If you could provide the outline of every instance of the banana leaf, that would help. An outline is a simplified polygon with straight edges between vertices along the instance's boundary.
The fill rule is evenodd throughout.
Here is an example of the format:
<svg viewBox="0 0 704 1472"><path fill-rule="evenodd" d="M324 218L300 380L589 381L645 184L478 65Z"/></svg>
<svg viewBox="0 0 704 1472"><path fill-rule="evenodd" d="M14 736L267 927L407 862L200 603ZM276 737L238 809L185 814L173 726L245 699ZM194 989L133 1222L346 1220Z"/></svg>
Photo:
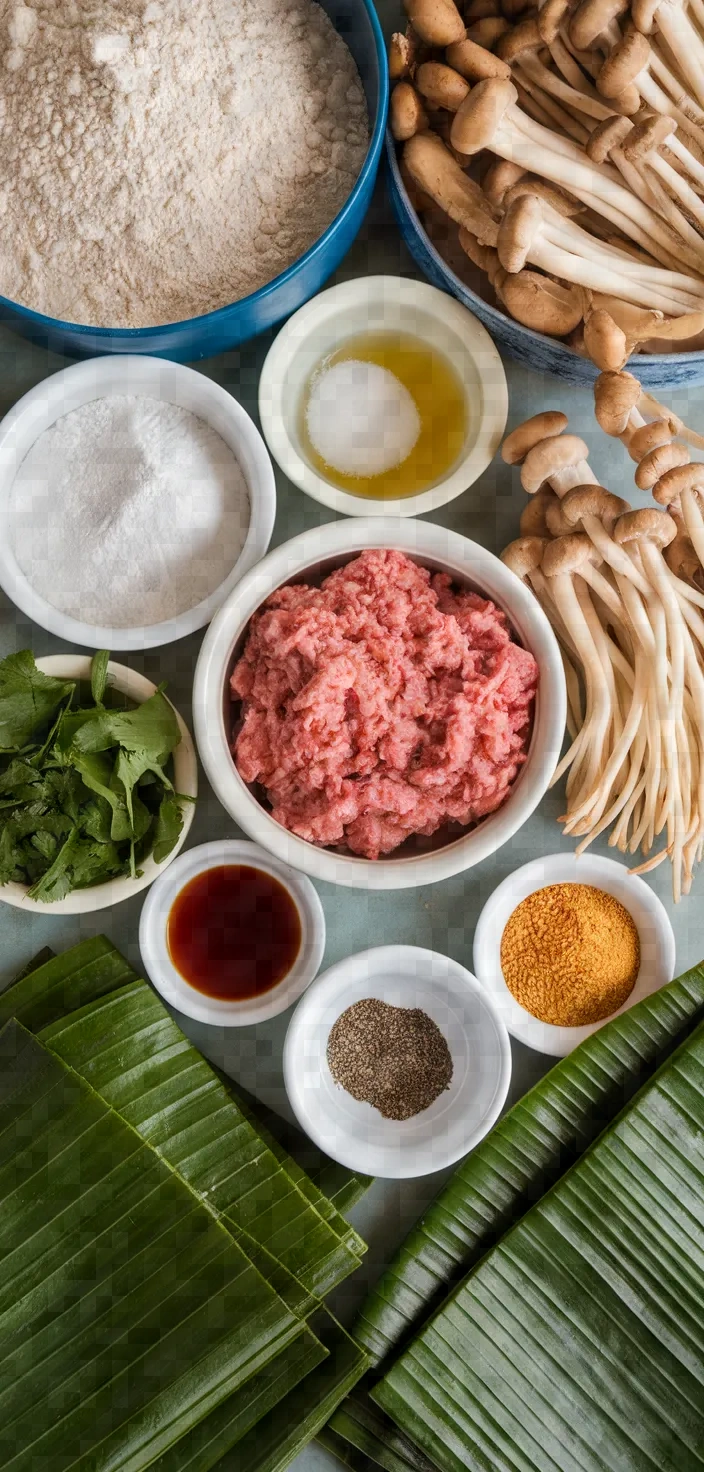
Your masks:
<svg viewBox="0 0 704 1472"><path fill-rule="evenodd" d="M454 1285L602 1131L664 1058L704 1017L704 966L695 968L602 1027L548 1074L507 1113L457 1170L402 1245L365 1304L353 1332L377 1366L403 1345Z"/></svg>
<svg viewBox="0 0 704 1472"><path fill-rule="evenodd" d="M290 1392L326 1358L328 1351L308 1328L241 1389L221 1404L150 1467L149 1472L209 1472L222 1456L268 1415Z"/></svg>
<svg viewBox="0 0 704 1472"><path fill-rule="evenodd" d="M379 1464L373 1461L353 1444L334 1431L330 1423L318 1433L317 1440L319 1444L337 1458L342 1465L352 1469L352 1472L375 1472Z"/></svg>
<svg viewBox="0 0 704 1472"><path fill-rule="evenodd" d="M357 1232L345 1219L329 1197L316 1182L297 1157L301 1153L306 1153L296 1138L306 1139L301 1132L263 1105L218 1069L218 1075L245 1115L298 1188L359 1261L367 1249L366 1244ZM344 1175L345 1198L357 1200L363 1193L362 1181L340 1166L340 1170ZM313 1165L319 1164L321 1171L331 1166L330 1179L332 1185L336 1183L331 1171L337 1169L332 1162L328 1162L311 1143L310 1153Z"/></svg>
<svg viewBox="0 0 704 1472"><path fill-rule="evenodd" d="M139 978L137 973L105 937L99 936L84 941L58 956L51 955L48 961L25 972L0 994L0 1028L13 1016L29 1030L36 1033L49 1024L91 1001Z"/></svg>
<svg viewBox="0 0 704 1472"><path fill-rule="evenodd" d="M353 1391L330 1418L326 1431L334 1434L339 1448L345 1446L354 1450L365 1465L364 1472L374 1472L374 1467L381 1467L387 1472L435 1472L434 1466L427 1458L372 1401L370 1397Z"/></svg>
<svg viewBox="0 0 704 1472"><path fill-rule="evenodd" d="M6 1472L68 1472L69 1467L101 1472L140 1472L250 1379L302 1333L302 1325L277 1297L225 1230L184 1184L90 1086L13 1019L0 1033L0 1464Z"/></svg>
<svg viewBox="0 0 704 1472"><path fill-rule="evenodd" d="M328 1357L277 1406L266 1420L256 1426L213 1467L212 1472L284 1472L291 1462L320 1431L336 1407L363 1375L368 1365L368 1358L330 1314L326 1313L315 1324L317 1334L328 1351Z"/></svg>
<svg viewBox="0 0 704 1472"><path fill-rule="evenodd" d="M700 1472L704 1464L704 1024L699 1027L560 1181L493 1247L417 1337L373 1391L372 1395L444 1472L482 1472L499 1467L524 1472Z"/></svg>
<svg viewBox="0 0 704 1472"><path fill-rule="evenodd" d="M94 1001L41 1030L41 1041L74 1069L177 1171L213 1212L230 1219L282 1263L308 1293L320 1298L358 1265L358 1258L349 1251L289 1178L207 1062L188 1041L159 999L143 981L135 981Z"/></svg>

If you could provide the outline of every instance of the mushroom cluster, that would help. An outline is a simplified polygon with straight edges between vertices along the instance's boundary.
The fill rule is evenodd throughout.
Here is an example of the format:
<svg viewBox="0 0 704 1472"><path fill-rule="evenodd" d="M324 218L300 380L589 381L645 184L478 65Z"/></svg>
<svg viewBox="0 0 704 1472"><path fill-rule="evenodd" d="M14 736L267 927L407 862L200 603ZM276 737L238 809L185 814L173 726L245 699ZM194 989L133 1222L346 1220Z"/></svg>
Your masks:
<svg viewBox="0 0 704 1472"><path fill-rule="evenodd" d="M621 405L621 434L627 436L645 488L663 488L657 498L666 505L638 511L595 481L583 439L569 433L566 416L554 410L537 415L510 433L501 449L505 463L521 466L521 484L531 497L520 518L521 536L503 551L503 561L532 588L550 620L562 648L568 695L570 745L555 774L554 782L567 773L565 831L579 839L578 854L608 828L610 845L634 855L640 848L644 860L633 872L645 872L670 857L675 901L688 892L704 847L704 597L695 531L704 552L704 522L697 486L704 486L703 469L689 465L664 418L630 427L635 403Z"/></svg>
<svg viewBox="0 0 704 1472"><path fill-rule="evenodd" d="M529 0L467 0L461 10L454 0L404 0L410 27L391 38L389 61L392 80L391 127L402 149L401 168L415 205L432 235L445 238L448 253L458 252L483 273L498 304L525 326L564 339L603 368L616 372L634 350L692 347L704 340L704 0L544 0L537 10Z"/></svg>

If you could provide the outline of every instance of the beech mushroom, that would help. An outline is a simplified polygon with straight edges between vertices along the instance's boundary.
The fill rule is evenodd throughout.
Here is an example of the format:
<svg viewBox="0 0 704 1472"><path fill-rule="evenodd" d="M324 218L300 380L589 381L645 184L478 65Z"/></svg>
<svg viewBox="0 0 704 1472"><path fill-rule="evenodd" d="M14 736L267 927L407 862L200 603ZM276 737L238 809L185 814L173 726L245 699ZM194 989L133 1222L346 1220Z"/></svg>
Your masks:
<svg viewBox="0 0 704 1472"><path fill-rule="evenodd" d="M641 387L639 381L631 374L625 371L613 372L607 371L600 374L594 385L595 411L598 423L607 435L617 437L625 433L632 411L639 402L641 395Z"/></svg>
<svg viewBox="0 0 704 1472"><path fill-rule="evenodd" d="M414 86L409 81L401 81L394 87L390 100L389 116L391 131L396 141L406 141L428 128L428 117L422 102Z"/></svg>
<svg viewBox="0 0 704 1472"><path fill-rule="evenodd" d="M582 301L578 289L565 287L545 276L525 269L515 275L506 277L501 289L501 296L512 316L525 326L549 336L564 337L576 327L582 318Z"/></svg>
<svg viewBox="0 0 704 1472"><path fill-rule="evenodd" d="M454 0L404 0L404 8L415 31L422 40L431 47L445 47L464 38L465 26Z"/></svg>
<svg viewBox="0 0 704 1472"><path fill-rule="evenodd" d="M509 65L494 54L487 48L468 38L466 38L449 47L446 52L447 64L472 83L493 78L510 80L511 71Z"/></svg>
<svg viewBox="0 0 704 1472"><path fill-rule="evenodd" d="M530 450L546 439L559 435L567 428L568 420L566 414L556 410L546 410L519 424L504 440L501 449L502 458L507 465L521 464Z"/></svg>
<svg viewBox="0 0 704 1472"><path fill-rule="evenodd" d="M551 437L536 444L528 451L521 468L521 482L523 489L530 493L537 491L544 482L563 471L585 463L588 453L586 443L577 435L565 434L558 437Z"/></svg>
<svg viewBox="0 0 704 1472"><path fill-rule="evenodd" d="M432 107L445 109L455 113L470 92L469 84L460 74L451 67L438 62L428 61L418 67L415 78L415 86L422 96Z"/></svg>

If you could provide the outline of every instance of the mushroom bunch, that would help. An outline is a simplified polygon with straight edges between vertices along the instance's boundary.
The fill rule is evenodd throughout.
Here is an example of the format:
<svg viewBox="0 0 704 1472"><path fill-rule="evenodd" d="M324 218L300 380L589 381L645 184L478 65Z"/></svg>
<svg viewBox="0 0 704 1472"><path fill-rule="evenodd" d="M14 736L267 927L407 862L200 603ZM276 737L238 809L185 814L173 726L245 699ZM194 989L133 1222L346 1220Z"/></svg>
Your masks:
<svg viewBox="0 0 704 1472"><path fill-rule="evenodd" d="M565 831L579 839L578 852L583 852L596 837L610 829L609 843L625 853L643 852L643 861L633 872L649 870L670 857L675 902L691 888L694 866L704 851L704 598L698 578L700 568L689 532L689 482L680 486L681 512L656 507L638 511L597 483L588 463L585 441L568 432L566 415L549 410L518 426L503 443L502 456L509 465L520 465L521 483L531 497L520 519L521 536L502 553L504 562L533 589L557 634L564 660L568 697L570 746L555 772L554 783L566 774ZM657 441L659 433L649 424L631 431L645 445L649 431ZM643 456L672 449L673 438L652 444ZM682 461L663 469L661 479L686 468ZM656 454L650 472L659 467Z"/></svg>
<svg viewBox="0 0 704 1472"><path fill-rule="evenodd" d="M461 10L454 0L405 0L410 27L391 38L391 129L403 147L401 167L417 210L427 216L427 229L439 236L438 219L453 226L446 243L484 273L497 301L523 325L563 339L614 372L633 350L691 346L704 334L704 0L544 0L537 10L528 0L467 0Z"/></svg>

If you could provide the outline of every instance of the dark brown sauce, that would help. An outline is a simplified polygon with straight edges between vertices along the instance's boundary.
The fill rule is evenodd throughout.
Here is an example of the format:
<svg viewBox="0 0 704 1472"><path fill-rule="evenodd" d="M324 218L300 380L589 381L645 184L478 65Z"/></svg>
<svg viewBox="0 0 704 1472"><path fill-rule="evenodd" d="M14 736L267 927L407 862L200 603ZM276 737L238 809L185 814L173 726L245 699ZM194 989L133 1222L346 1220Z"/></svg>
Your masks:
<svg viewBox="0 0 704 1472"><path fill-rule="evenodd" d="M289 973L299 953L302 936L300 916L296 904L285 887L271 875L249 866L223 865L205 871L190 881L178 895L168 916L167 939L171 961L184 979L195 989L218 1000L243 1001L267 993Z"/></svg>

